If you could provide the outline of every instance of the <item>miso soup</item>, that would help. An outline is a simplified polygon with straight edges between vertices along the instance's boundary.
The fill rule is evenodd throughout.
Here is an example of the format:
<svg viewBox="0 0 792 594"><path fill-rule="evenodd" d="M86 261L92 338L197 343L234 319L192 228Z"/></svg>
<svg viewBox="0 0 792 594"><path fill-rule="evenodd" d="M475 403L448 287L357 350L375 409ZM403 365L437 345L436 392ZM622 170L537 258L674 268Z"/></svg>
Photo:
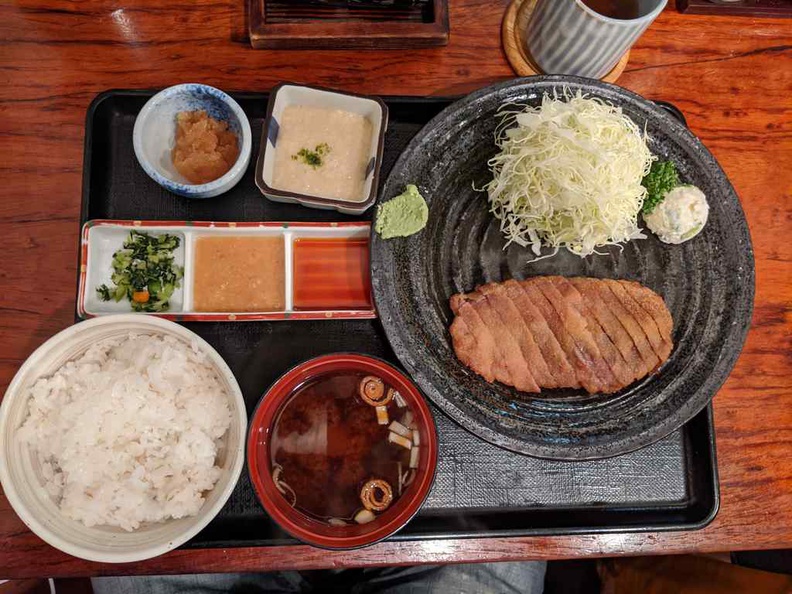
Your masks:
<svg viewBox="0 0 792 594"><path fill-rule="evenodd" d="M378 377L361 373L340 372L322 375L309 381L297 389L286 402L276 419L271 446L272 477L276 487L291 505L307 516L332 525L340 525L370 522L393 505L413 483L419 459L420 440L412 412L401 394Z"/></svg>

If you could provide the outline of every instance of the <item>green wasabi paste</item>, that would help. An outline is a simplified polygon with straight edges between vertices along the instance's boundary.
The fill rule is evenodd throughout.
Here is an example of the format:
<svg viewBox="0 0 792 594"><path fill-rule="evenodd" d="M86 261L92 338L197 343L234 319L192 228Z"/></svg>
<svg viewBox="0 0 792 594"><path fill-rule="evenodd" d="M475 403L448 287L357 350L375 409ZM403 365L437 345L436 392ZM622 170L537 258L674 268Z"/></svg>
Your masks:
<svg viewBox="0 0 792 594"><path fill-rule="evenodd" d="M375 230L384 240L396 237L406 237L417 233L427 225L429 211L425 200L415 185L409 184L403 193L382 204L378 208L375 226Z"/></svg>

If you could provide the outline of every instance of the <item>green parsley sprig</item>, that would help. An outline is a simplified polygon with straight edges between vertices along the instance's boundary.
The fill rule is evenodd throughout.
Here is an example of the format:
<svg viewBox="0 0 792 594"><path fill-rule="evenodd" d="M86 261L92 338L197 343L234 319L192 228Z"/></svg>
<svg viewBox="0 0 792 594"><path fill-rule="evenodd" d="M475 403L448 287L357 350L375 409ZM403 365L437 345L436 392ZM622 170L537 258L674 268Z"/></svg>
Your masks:
<svg viewBox="0 0 792 594"><path fill-rule="evenodd" d="M650 172L642 179L642 184L647 190L647 194L642 207L643 214L648 214L652 212L657 205L661 203L667 192L668 192L679 185L679 178L676 167L672 161L656 161L652 164Z"/></svg>

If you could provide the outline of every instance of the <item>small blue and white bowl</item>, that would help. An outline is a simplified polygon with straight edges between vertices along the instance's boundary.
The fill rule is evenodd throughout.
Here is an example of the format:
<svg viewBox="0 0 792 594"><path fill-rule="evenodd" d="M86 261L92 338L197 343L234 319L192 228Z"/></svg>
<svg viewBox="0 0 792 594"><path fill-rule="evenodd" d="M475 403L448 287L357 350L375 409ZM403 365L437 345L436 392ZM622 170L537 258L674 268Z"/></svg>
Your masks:
<svg viewBox="0 0 792 594"><path fill-rule="evenodd" d="M153 180L169 191L185 197L202 199L218 196L234 187L243 176L249 164L252 147L252 136L249 121L239 104L223 91L207 85L192 83L186 83L167 88L153 96L144 106L136 118L133 134L134 151L140 165ZM177 113L196 110L204 110L214 119L227 122L231 131L237 135L240 151L237 161L227 173L212 182L201 184L191 184L178 172L173 164L171 154L175 142Z"/></svg>

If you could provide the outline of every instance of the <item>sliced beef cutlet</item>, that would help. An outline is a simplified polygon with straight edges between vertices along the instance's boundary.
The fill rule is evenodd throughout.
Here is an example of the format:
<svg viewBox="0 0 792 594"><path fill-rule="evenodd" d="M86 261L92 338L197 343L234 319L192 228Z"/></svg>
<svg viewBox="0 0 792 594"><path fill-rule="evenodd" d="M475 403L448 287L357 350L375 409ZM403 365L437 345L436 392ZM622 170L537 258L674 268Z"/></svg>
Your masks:
<svg viewBox="0 0 792 594"><path fill-rule="evenodd" d="M593 312L595 302L591 303L590 308L588 300L584 300L583 296L579 290L564 277L555 277L553 282L566 301L574 307L585 320L586 327L605 361L618 385L629 385L635 378L618 348L608 334L608 327L601 322Z"/></svg>
<svg viewBox="0 0 792 594"><path fill-rule="evenodd" d="M470 293L451 296L450 304L455 317L450 328L453 347L460 361L490 382L497 381L525 392L538 392L543 388L583 388L591 393L612 393L653 372L666 361L673 347L671 316L661 297L639 283L579 277L539 276L520 281L512 280L484 285Z"/></svg>
<svg viewBox="0 0 792 594"><path fill-rule="evenodd" d="M539 348L539 355L544 362L550 377L540 386L549 388L566 387L577 388L581 387L575 371L566 356L560 344L548 324L545 318L533 303L520 283L514 280L509 280L500 284L506 288L506 296L512 301L519 312L525 325L523 331L529 333Z"/></svg>
<svg viewBox="0 0 792 594"><path fill-rule="evenodd" d="M626 368L632 377L628 383L646 375L651 371L652 367L646 365L634 342L623 326L601 299L598 291L607 290L597 279L579 278L574 278L568 280L580 293L586 305L589 315L593 316L599 326L607 337L616 347L625 363Z"/></svg>
<svg viewBox="0 0 792 594"><path fill-rule="evenodd" d="M555 381L541 352L531 332L527 331L526 323L514 301L508 297L504 283L491 283L478 288L477 291L483 294L494 310L499 316L508 334L517 344L535 382L539 386L553 385Z"/></svg>
<svg viewBox="0 0 792 594"><path fill-rule="evenodd" d="M522 391L535 392L540 388L534 378L518 338L522 340L522 336L515 335L504 321L505 313L500 313L493 304L493 299L488 297L485 292L478 290L455 301L452 307L458 315L460 311L474 320L475 327L479 328L478 319L486 329L481 331L490 334L484 341L494 345L495 356L492 360L489 374L502 383L513 386ZM474 366L465 360L471 360L470 349L465 349L460 359L475 370ZM452 336L459 333L459 329L452 329Z"/></svg>

